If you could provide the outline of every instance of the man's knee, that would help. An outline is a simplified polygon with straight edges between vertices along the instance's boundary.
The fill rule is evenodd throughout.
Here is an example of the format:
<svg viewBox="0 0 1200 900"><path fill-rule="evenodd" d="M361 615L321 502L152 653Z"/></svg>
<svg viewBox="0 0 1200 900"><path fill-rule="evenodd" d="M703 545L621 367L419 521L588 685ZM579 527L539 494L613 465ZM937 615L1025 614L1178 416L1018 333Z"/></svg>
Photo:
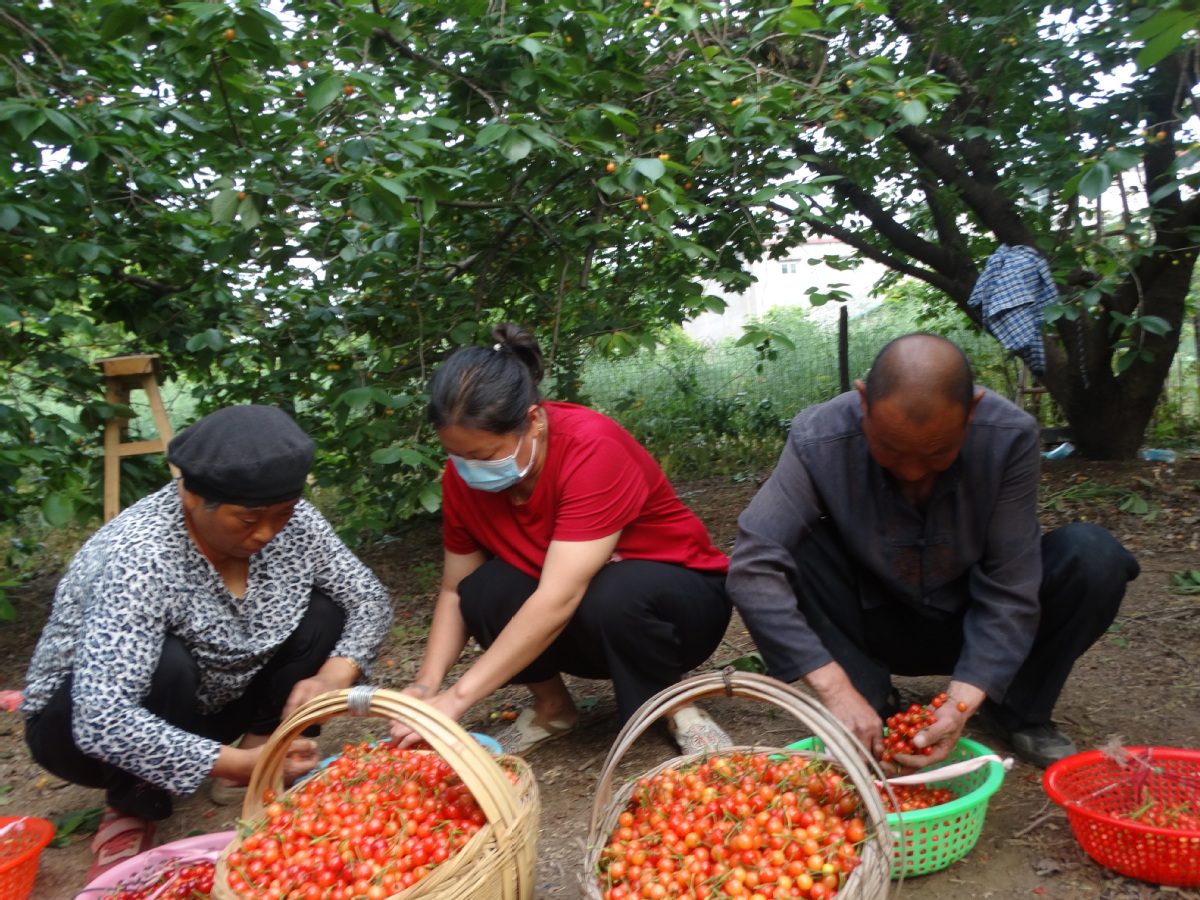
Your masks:
<svg viewBox="0 0 1200 900"><path fill-rule="evenodd" d="M1093 523L1077 522L1062 527L1042 536L1043 571L1042 598L1044 604L1075 598L1076 602L1092 605L1096 615L1112 620L1124 596L1127 583L1139 575L1139 566L1132 554L1106 529Z"/></svg>
<svg viewBox="0 0 1200 900"><path fill-rule="evenodd" d="M1099 584L1118 584L1122 586L1138 576L1140 569L1136 559L1107 529L1093 523L1075 522L1061 527L1043 536L1042 543L1043 568L1049 573L1065 569L1072 577L1084 578Z"/></svg>

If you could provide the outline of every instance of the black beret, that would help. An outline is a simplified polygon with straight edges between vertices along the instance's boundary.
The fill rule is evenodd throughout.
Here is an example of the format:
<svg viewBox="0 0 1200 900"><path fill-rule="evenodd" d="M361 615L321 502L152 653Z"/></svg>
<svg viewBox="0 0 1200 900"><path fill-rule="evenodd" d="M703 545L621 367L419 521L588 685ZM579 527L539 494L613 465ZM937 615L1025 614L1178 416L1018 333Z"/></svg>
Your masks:
<svg viewBox="0 0 1200 900"><path fill-rule="evenodd" d="M223 408L202 418L179 433L168 444L168 460L181 471L184 488L208 501L251 507L267 506L292 500L300 497L314 458L314 443L287 413L273 406L248 405Z"/></svg>

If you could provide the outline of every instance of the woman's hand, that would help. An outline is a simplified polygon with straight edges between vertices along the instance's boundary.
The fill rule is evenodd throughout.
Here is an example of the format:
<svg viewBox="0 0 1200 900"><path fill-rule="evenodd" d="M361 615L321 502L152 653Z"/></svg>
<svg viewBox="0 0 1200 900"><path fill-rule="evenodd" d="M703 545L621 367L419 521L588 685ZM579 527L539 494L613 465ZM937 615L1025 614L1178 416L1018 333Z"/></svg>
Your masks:
<svg viewBox="0 0 1200 900"><path fill-rule="evenodd" d="M294 740L289 747L284 763L283 774L285 784L291 784L313 770L320 761L317 741L301 737Z"/></svg>
<svg viewBox="0 0 1200 900"><path fill-rule="evenodd" d="M231 784L243 785L248 783L266 745L266 741L251 747L222 746L215 764L210 773L213 777L223 779ZM283 775L286 783L291 783L311 771L319 763L318 745L315 741L302 737L294 740L288 749L283 768Z"/></svg>
<svg viewBox="0 0 1200 900"><path fill-rule="evenodd" d="M403 693L417 697L457 722L471 705L455 697L452 688L426 700L419 689L428 687L414 684L404 689ZM403 749L423 740L422 736L405 723L394 720L390 724L390 737Z"/></svg>
<svg viewBox="0 0 1200 900"><path fill-rule="evenodd" d="M330 657L315 675L297 682L293 687L281 713L281 718L286 719L297 709L309 701L326 693L351 687L357 681L360 671L357 664L347 657Z"/></svg>

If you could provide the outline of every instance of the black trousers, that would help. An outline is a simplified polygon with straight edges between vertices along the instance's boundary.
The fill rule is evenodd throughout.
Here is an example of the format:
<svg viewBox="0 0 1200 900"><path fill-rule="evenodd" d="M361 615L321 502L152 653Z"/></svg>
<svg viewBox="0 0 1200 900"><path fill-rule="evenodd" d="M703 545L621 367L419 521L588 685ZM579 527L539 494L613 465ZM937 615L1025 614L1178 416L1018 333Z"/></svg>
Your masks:
<svg viewBox="0 0 1200 900"><path fill-rule="evenodd" d="M891 690L890 675L942 675L951 674L963 647L963 612L943 619L923 616L908 606L890 599L870 609L863 609L862 596L879 588L867 581L832 527L822 524L802 545L798 555L800 608L807 620L862 695L882 714ZM1043 573L1039 596L1043 612L1033 646L1004 697L990 697L1006 720L1040 724L1048 720L1076 660L1106 631L1114 620L1128 583L1140 573L1137 561L1107 530L1091 523L1072 523L1042 536Z"/></svg>
<svg viewBox="0 0 1200 900"><path fill-rule="evenodd" d="M308 609L294 632L250 682L245 693L211 715L200 715L196 709L196 697L202 672L181 639L168 634L143 707L152 714L185 731L227 744L247 733L267 735L280 725L282 709L295 683L316 674L339 641L345 622L345 612L321 591L314 591ZM85 754L76 744L72 732L71 676L67 678L43 709L27 717L26 739L33 758L46 770L67 781L87 787L105 789L108 805L124 814L150 820L161 820L171 815L171 794L112 764Z"/></svg>
<svg viewBox="0 0 1200 900"><path fill-rule="evenodd" d="M625 560L607 564L595 575L567 626L541 656L511 680L515 684L541 683L561 673L592 679L612 679L621 721L629 719L646 700L707 660L723 638L731 616L731 602L725 590L725 574L699 571L668 563L642 560ZM487 649L538 586L537 580L506 563L493 558L459 582L460 608L470 634Z"/></svg>

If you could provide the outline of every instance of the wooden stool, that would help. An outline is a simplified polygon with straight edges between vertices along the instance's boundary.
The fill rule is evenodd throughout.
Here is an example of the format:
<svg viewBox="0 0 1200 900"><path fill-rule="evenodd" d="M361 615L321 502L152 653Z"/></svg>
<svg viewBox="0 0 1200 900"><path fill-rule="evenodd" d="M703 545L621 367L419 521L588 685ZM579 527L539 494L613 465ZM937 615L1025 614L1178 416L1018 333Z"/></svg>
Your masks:
<svg viewBox="0 0 1200 900"><path fill-rule="evenodd" d="M129 431L129 419L115 417L105 422L104 441L104 492L103 515L105 523L115 517L120 510L120 461L121 457L166 451L173 432L158 389L157 378L162 372L159 354L137 354L104 358L95 361L105 374L106 402L129 406L131 390L139 389L145 392L159 435L158 439L123 443L122 439ZM172 475L176 476L180 473L174 466L170 466Z"/></svg>

